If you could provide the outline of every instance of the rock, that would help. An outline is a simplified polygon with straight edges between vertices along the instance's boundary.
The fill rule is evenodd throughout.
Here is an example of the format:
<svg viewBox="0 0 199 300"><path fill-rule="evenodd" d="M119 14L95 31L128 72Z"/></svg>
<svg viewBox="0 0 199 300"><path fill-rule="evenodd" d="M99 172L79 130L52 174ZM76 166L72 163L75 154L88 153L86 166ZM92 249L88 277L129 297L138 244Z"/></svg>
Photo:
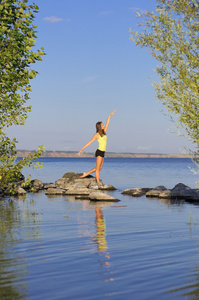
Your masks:
<svg viewBox="0 0 199 300"><path fill-rule="evenodd" d="M83 175L83 173L79 173L69 172L67 173L65 173L62 177L62 178L67 179L70 181L75 181L73 180L79 179L81 180L93 178L95 179L92 175L88 175L88 176L84 178L80 178L81 175Z"/></svg>
<svg viewBox="0 0 199 300"><path fill-rule="evenodd" d="M64 194L67 195L89 195L91 191L89 189L85 188L71 188L67 190L67 192L66 190Z"/></svg>
<svg viewBox="0 0 199 300"><path fill-rule="evenodd" d="M174 191L179 191L184 190L182 191L186 190L190 190L192 189L188 186L183 184L184 183L179 183L171 190Z"/></svg>
<svg viewBox="0 0 199 300"><path fill-rule="evenodd" d="M90 175L84 178L80 178L80 176L83 174L79 173L75 174L74 172L68 172L70 173L65 173L62 178L56 181L55 184L56 186L64 189L79 188L89 188L93 189L93 186L96 186L96 182L95 177L94 177Z"/></svg>
<svg viewBox="0 0 199 300"><path fill-rule="evenodd" d="M107 190L112 191L117 189L114 187L115 186L103 184L101 181L101 184L98 185L96 182L96 180L94 183L90 183L88 186L89 189L98 190Z"/></svg>
<svg viewBox="0 0 199 300"><path fill-rule="evenodd" d="M67 178L62 178L58 180L55 182L56 187L58 187L63 189L67 189L72 185L69 183L69 179Z"/></svg>
<svg viewBox="0 0 199 300"><path fill-rule="evenodd" d="M16 194L19 195L24 195L28 193L20 186L19 185L16 189Z"/></svg>
<svg viewBox="0 0 199 300"><path fill-rule="evenodd" d="M159 196L162 192L167 190L165 186L158 186L154 188L155 189L150 190L146 193L146 197L159 197Z"/></svg>
<svg viewBox="0 0 199 300"><path fill-rule="evenodd" d="M191 189L190 187L185 185L181 183L178 183L174 188L170 190L166 190L161 193L160 192L159 198L168 199L173 199L180 200L178 199L189 200L199 200L199 195L198 190Z"/></svg>
<svg viewBox="0 0 199 300"><path fill-rule="evenodd" d="M65 173L62 177L62 178L66 178L70 179L76 174L73 172L67 172L69 173Z"/></svg>
<svg viewBox="0 0 199 300"><path fill-rule="evenodd" d="M35 188L40 190L43 189L43 182L40 180L36 179L31 181L31 186Z"/></svg>
<svg viewBox="0 0 199 300"><path fill-rule="evenodd" d="M45 193L47 195L64 195L65 191L64 189L58 188L48 188Z"/></svg>
<svg viewBox="0 0 199 300"><path fill-rule="evenodd" d="M101 201L116 202L120 201L120 200L113 197L104 193L100 192L93 192L89 194L89 200L94 201Z"/></svg>
<svg viewBox="0 0 199 300"><path fill-rule="evenodd" d="M135 188L131 189L127 189L121 193L125 195L130 195L135 197L139 197L144 195L150 190L152 189L149 188Z"/></svg>
<svg viewBox="0 0 199 300"><path fill-rule="evenodd" d="M56 185L53 183L45 183L43 186L44 189L52 188L56 188Z"/></svg>
<svg viewBox="0 0 199 300"><path fill-rule="evenodd" d="M110 185L103 184L98 186L99 190L109 190L110 191L117 190L114 186Z"/></svg>

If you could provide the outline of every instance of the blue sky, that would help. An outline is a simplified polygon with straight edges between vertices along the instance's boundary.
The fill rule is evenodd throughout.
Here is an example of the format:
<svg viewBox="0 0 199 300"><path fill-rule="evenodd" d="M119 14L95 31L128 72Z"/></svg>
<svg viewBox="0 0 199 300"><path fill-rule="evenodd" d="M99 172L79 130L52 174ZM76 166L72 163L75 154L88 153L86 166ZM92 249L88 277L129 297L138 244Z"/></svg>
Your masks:
<svg viewBox="0 0 199 300"><path fill-rule="evenodd" d="M95 123L100 120L105 123L109 113L116 109L115 115L111 117L110 125L107 133L108 139L107 151L116 152L123 152L179 153L183 152L183 147L192 147L186 140L169 131L173 125L161 111L164 107L155 98L152 81L157 79L154 69L158 63L144 50L134 45L130 38L130 29L136 29L140 19L136 17L136 11L145 10L154 10L156 1L142 0L48 0L35 0L40 9L35 20L38 30L37 48L44 46L46 54L42 62L38 62L34 67L39 73L36 79L32 80L32 90L30 102L32 110L25 125L13 127L7 130L11 137L15 136L19 142L18 149L34 149L41 144L45 146L47 150L79 151L85 143L89 141L95 132ZM85 150L92 153L97 147L97 141Z"/></svg>

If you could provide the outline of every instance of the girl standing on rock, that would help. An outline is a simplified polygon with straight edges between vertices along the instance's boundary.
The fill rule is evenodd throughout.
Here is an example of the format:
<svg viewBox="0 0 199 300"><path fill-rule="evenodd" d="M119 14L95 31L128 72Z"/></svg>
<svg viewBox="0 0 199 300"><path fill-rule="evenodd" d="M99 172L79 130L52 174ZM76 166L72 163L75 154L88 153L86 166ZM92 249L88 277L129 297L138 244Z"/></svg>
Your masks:
<svg viewBox="0 0 199 300"><path fill-rule="evenodd" d="M95 153L96 161L96 167L85 173L84 172L82 176L79 177L83 178L94 172L95 172L96 180L98 185L100 183L99 176L99 171L101 171L104 161L104 157L106 149L107 142L107 138L106 134L109 124L111 115L114 115L115 111L115 110L111 113L110 113L107 119L105 127L101 121L96 123L96 133L90 141L79 151L78 155L80 156L83 150L93 143L96 140L98 140L99 144L99 146Z"/></svg>

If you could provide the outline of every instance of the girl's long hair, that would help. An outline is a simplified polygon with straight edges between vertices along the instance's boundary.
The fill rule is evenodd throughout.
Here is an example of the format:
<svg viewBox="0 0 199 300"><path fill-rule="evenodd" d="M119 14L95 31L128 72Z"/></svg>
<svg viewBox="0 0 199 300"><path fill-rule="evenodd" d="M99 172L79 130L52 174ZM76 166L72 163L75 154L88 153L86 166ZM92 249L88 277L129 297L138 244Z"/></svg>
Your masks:
<svg viewBox="0 0 199 300"><path fill-rule="evenodd" d="M101 125L102 121L100 121L96 123L96 132L99 133L101 137L104 135L106 135L106 132L105 134L104 129L101 129Z"/></svg>

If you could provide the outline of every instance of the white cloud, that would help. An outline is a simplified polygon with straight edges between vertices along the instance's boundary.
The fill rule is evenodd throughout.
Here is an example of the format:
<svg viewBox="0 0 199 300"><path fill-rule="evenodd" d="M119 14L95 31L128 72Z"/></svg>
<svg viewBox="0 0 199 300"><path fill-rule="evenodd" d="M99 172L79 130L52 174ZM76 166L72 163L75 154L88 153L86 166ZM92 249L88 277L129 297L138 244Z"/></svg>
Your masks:
<svg viewBox="0 0 199 300"><path fill-rule="evenodd" d="M107 11L104 11L99 13L99 15L108 15L113 13L113 11L111 10Z"/></svg>
<svg viewBox="0 0 199 300"><path fill-rule="evenodd" d="M47 17L43 18L43 22L44 21L48 23L56 23L64 21L64 19L63 18L59 18L54 16L49 16L51 17Z"/></svg>
<svg viewBox="0 0 199 300"><path fill-rule="evenodd" d="M142 10L140 8L136 7L129 7L128 9L133 11L134 12L141 12Z"/></svg>

